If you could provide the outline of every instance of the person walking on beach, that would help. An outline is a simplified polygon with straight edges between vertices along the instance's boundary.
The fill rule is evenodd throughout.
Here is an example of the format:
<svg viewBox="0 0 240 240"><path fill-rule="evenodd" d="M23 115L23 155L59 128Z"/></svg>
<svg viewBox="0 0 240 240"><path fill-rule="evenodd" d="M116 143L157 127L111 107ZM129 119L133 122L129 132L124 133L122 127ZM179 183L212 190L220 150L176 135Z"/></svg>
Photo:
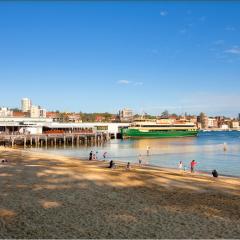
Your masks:
<svg viewBox="0 0 240 240"><path fill-rule="evenodd" d="M93 154L92 150L89 154L89 160L92 160Z"/></svg>
<svg viewBox="0 0 240 240"><path fill-rule="evenodd" d="M197 164L198 163L194 161L196 160L192 160L190 164L191 172L192 173L196 172L195 171L195 167Z"/></svg>
<svg viewBox="0 0 240 240"><path fill-rule="evenodd" d="M179 170L182 170L183 168L183 164L181 160L178 165Z"/></svg>
<svg viewBox="0 0 240 240"><path fill-rule="evenodd" d="M147 146L147 156L149 156L150 152L150 148L151 147Z"/></svg>
<svg viewBox="0 0 240 240"><path fill-rule="evenodd" d="M226 151L227 151L227 146L225 142L224 142L223 146L223 150Z"/></svg>
<svg viewBox="0 0 240 240"><path fill-rule="evenodd" d="M138 159L139 164L141 167L142 163L142 158L141 154L139 154Z"/></svg>

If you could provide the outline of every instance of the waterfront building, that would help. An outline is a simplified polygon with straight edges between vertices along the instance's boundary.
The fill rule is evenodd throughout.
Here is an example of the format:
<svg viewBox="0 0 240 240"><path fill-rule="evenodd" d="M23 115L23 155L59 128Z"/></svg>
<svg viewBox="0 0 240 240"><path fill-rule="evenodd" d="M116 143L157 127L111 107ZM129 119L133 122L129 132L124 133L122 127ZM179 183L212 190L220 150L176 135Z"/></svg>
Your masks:
<svg viewBox="0 0 240 240"><path fill-rule="evenodd" d="M68 120L68 122L77 123L81 123L82 122L80 114L74 113L68 113L67 115L66 113Z"/></svg>
<svg viewBox="0 0 240 240"><path fill-rule="evenodd" d="M39 106L31 106L30 113L30 117L33 118L39 118L40 116L40 110Z"/></svg>
<svg viewBox="0 0 240 240"><path fill-rule="evenodd" d="M46 118L46 113L47 113L46 109L40 108L39 111L39 117L42 118Z"/></svg>
<svg viewBox="0 0 240 240"><path fill-rule="evenodd" d="M133 111L130 109L126 108L119 111L119 117L121 122L132 122L133 120Z"/></svg>
<svg viewBox="0 0 240 240"><path fill-rule="evenodd" d="M16 133L22 133L41 134L42 132L43 126L52 122L52 119L40 118L19 117L7 117L1 118L0 116L0 133L10 133L8 134Z"/></svg>
<svg viewBox="0 0 240 240"><path fill-rule="evenodd" d="M15 133L21 133L40 134L50 130L60 130L66 132L66 133L79 131L81 129L94 129L99 132L103 132L108 134L112 138L117 138L120 133L122 128L127 128L131 124L127 123L102 123L98 122L92 123L67 123L53 122L53 119L49 118L24 118L26 117L20 118L9 117L7 118L0 118L0 133L6 133L10 134Z"/></svg>
<svg viewBox="0 0 240 240"><path fill-rule="evenodd" d="M13 111L13 112L12 116L18 118L30 117L30 112L23 112L17 111Z"/></svg>
<svg viewBox="0 0 240 240"><path fill-rule="evenodd" d="M231 128L236 129L240 128L239 127L239 121L232 121L231 124Z"/></svg>
<svg viewBox="0 0 240 240"><path fill-rule="evenodd" d="M208 120L208 128L217 128L218 126L218 124L217 119L209 117Z"/></svg>
<svg viewBox="0 0 240 240"><path fill-rule="evenodd" d="M47 118L53 119L53 122L63 122L63 118L62 114L61 114L58 112L47 112L46 115Z"/></svg>
<svg viewBox="0 0 240 240"><path fill-rule="evenodd" d="M0 117L11 117L13 115L13 111L12 111L5 107L1 107L3 108L0 108Z"/></svg>
<svg viewBox="0 0 240 240"><path fill-rule="evenodd" d="M98 115L97 115L95 119L96 122L104 122L105 118L105 117Z"/></svg>
<svg viewBox="0 0 240 240"><path fill-rule="evenodd" d="M21 106L22 112L29 112L31 109L32 104L30 99L28 98L22 98L21 102Z"/></svg>
<svg viewBox="0 0 240 240"><path fill-rule="evenodd" d="M230 127L226 124L223 124L219 127L223 130L228 130L229 128Z"/></svg>

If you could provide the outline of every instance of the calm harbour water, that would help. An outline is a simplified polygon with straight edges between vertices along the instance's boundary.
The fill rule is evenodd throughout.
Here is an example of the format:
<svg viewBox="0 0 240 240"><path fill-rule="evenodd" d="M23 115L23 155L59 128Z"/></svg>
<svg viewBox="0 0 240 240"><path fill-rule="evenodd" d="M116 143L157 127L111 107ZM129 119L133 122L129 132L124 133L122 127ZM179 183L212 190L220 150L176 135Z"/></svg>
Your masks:
<svg viewBox="0 0 240 240"><path fill-rule="evenodd" d="M66 147L65 149L61 148L35 149L35 150L75 157L80 158L87 159L90 151L92 150L97 153L98 159L103 159L103 153L107 151L107 159L119 160L128 162L138 163L138 157L141 153L143 162L162 167L177 168L179 161L183 161L183 163L189 170L189 164L192 159L194 159L198 162L196 170L201 171L210 172L214 169L218 170L220 174L229 175L240 176L240 132L234 131L228 132L201 132L198 137L179 138L157 139L139 139L117 140L113 140L100 146L81 146L77 148ZM147 146L150 146L150 156L147 156ZM226 151L224 151L224 142L226 147Z"/></svg>

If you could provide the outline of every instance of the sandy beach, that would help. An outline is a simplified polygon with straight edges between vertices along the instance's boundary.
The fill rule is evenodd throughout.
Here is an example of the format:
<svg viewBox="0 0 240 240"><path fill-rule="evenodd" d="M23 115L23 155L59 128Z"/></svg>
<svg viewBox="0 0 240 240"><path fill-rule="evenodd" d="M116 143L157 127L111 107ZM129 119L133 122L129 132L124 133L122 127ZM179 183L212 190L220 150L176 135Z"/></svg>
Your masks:
<svg viewBox="0 0 240 240"><path fill-rule="evenodd" d="M107 169L108 162L98 161L86 161L69 157L57 156L23 150L0 148L0 159L8 159L8 163L0 163L0 238L240 238L240 178L222 177L214 180L211 176L186 173L182 173L177 170L135 166L129 171L125 169L125 164L118 164L117 169Z"/></svg>

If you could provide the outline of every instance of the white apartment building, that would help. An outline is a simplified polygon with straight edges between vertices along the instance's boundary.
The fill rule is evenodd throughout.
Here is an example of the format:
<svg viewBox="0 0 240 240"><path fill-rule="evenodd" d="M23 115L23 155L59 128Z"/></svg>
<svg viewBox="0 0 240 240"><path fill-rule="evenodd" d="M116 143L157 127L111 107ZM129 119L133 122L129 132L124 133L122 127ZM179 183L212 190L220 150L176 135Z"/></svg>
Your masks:
<svg viewBox="0 0 240 240"><path fill-rule="evenodd" d="M47 110L42 108L40 108L39 111L39 117L42 118L46 118L47 112Z"/></svg>
<svg viewBox="0 0 240 240"><path fill-rule="evenodd" d="M232 121L231 123L231 127L237 129L239 128L239 121Z"/></svg>
<svg viewBox="0 0 240 240"><path fill-rule="evenodd" d="M31 106L30 113L30 117L33 118L39 118L40 116L40 110L39 106Z"/></svg>
<svg viewBox="0 0 240 240"><path fill-rule="evenodd" d="M208 120L208 128L217 128L218 127L217 124L217 120L214 118L209 117Z"/></svg>
<svg viewBox="0 0 240 240"><path fill-rule="evenodd" d="M131 122L133 119L133 111L130 109L125 108L125 109L120 110L119 113L120 121L127 122Z"/></svg>
<svg viewBox="0 0 240 240"><path fill-rule="evenodd" d="M3 108L0 108L0 117L12 117L13 113L12 111L5 107L1 107Z"/></svg>
<svg viewBox="0 0 240 240"><path fill-rule="evenodd" d="M21 106L22 112L29 112L31 110L31 106L32 104L30 99L26 98L22 98L21 102Z"/></svg>

